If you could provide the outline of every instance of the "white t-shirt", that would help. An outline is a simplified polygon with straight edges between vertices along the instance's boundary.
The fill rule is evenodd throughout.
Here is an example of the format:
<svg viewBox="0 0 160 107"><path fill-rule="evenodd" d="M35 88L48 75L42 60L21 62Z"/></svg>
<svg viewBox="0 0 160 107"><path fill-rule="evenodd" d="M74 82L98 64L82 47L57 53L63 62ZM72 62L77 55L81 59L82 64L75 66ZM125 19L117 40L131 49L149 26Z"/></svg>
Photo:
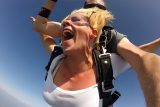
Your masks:
<svg viewBox="0 0 160 107"><path fill-rule="evenodd" d="M60 62L60 58L61 60L64 56L65 55L61 54L52 61L50 68L48 72L48 75L44 85L44 89L43 96L47 103L53 107L102 107L102 102L99 98L98 87L97 89L97 84L94 85L85 89L78 90L74 91L70 91L62 89L58 87L53 83L53 79L56 73L59 66L57 66L52 75L53 68L54 70L55 65ZM130 65L123 60L122 58L117 55L113 53L111 55L111 60L113 72L114 79L115 78L121 73L124 71L125 71L130 68Z"/></svg>

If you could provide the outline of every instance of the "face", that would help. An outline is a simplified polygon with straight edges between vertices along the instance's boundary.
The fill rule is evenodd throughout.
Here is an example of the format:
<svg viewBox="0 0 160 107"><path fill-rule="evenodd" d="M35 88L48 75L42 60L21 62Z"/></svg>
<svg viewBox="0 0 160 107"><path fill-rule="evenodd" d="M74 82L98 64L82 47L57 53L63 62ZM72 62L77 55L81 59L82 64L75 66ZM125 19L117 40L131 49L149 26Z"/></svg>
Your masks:
<svg viewBox="0 0 160 107"><path fill-rule="evenodd" d="M85 1L89 4L96 3L94 4L98 3L104 5L104 0L87 0Z"/></svg>
<svg viewBox="0 0 160 107"><path fill-rule="evenodd" d="M62 22L62 27L63 31L62 38L62 44L64 52L73 52L73 53L75 52L86 51L87 48L89 48L91 41L91 35L93 35L93 31L89 24L89 18L85 16L84 16L80 13L74 13L72 14L66 19Z"/></svg>

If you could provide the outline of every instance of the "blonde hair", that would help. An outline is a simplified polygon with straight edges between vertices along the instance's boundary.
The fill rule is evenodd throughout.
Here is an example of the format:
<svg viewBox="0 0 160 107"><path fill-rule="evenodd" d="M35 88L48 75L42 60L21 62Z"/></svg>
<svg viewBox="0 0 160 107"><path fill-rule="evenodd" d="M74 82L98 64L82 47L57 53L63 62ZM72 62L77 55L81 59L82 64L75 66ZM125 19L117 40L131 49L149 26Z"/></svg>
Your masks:
<svg viewBox="0 0 160 107"><path fill-rule="evenodd" d="M71 14L78 13L79 13L89 18L89 23L92 29L96 29L98 33L97 38L95 42L98 43L99 43L99 38L101 34L101 31L105 24L112 20L113 18L113 16L109 11L100 9L96 7L92 8L86 8L88 9L81 8L77 10L75 10L72 12L71 13ZM69 17L68 15L64 20Z"/></svg>

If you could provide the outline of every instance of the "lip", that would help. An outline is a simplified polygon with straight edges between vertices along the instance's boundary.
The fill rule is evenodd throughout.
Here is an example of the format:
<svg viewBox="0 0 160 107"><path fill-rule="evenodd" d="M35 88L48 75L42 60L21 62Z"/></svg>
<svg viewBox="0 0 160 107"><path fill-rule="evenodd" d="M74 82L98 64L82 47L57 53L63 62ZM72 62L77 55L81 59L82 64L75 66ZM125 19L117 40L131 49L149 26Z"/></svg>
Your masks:
<svg viewBox="0 0 160 107"><path fill-rule="evenodd" d="M68 28L64 28L62 32L67 31L65 30L72 32L74 32L72 30Z"/></svg>
<svg viewBox="0 0 160 107"><path fill-rule="evenodd" d="M62 40L62 46L64 47L68 47L68 46L72 45L73 41L73 39L68 39L70 40Z"/></svg>
<svg viewBox="0 0 160 107"><path fill-rule="evenodd" d="M65 30L64 28L62 32L67 31L74 33L73 32L71 29L65 28Z"/></svg>

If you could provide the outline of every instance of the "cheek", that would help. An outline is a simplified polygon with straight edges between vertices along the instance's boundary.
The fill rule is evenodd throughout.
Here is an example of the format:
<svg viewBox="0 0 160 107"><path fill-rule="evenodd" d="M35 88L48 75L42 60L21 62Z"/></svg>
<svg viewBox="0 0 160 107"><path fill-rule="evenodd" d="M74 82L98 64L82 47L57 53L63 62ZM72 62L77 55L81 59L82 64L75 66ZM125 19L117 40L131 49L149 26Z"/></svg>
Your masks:
<svg viewBox="0 0 160 107"><path fill-rule="evenodd" d="M79 37L78 35L76 39L78 39L76 40L83 44L85 44L89 42L89 38L90 39L88 34L79 34Z"/></svg>
<svg viewBox="0 0 160 107"><path fill-rule="evenodd" d="M81 37L77 39L79 39L78 46L80 46L86 48L90 46L90 39L89 38L85 36L86 37Z"/></svg>
<svg viewBox="0 0 160 107"><path fill-rule="evenodd" d="M78 27L80 28L76 30L76 41L80 41L79 42L84 45L88 44L90 40L90 36L91 30L87 27Z"/></svg>
<svg viewBox="0 0 160 107"><path fill-rule="evenodd" d="M77 36L80 38L85 39L89 39L89 37L91 30L87 27L81 27L81 28L77 30Z"/></svg>

